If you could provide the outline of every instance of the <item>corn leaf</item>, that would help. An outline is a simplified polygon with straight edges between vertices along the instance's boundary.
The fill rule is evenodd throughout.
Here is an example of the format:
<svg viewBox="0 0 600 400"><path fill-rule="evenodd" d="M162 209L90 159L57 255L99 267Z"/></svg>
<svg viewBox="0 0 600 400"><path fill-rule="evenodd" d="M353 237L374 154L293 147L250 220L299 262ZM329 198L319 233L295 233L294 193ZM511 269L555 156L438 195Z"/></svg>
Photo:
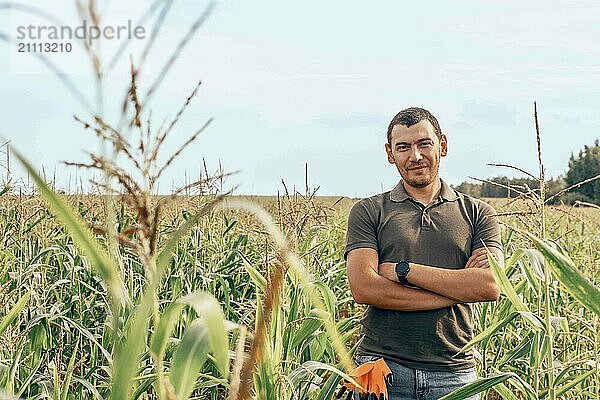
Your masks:
<svg viewBox="0 0 600 400"><path fill-rule="evenodd" d="M202 292L195 292L181 299L182 302L192 306L200 316L208 329L207 332L210 348L215 358L217 367L222 377L227 378L229 373L229 358L228 354L229 350L228 335L222 310L220 305L216 299L210 294Z"/></svg>
<svg viewBox="0 0 600 400"><path fill-rule="evenodd" d="M598 371L596 370L590 370L580 375L569 381L566 385L562 386L556 390L556 396L561 396L565 395L568 391L579 384L592 375Z"/></svg>
<svg viewBox="0 0 600 400"><path fill-rule="evenodd" d="M147 286L140 303L136 308L133 314L131 323L127 326L123 342L117 346L115 353L113 369L113 380L111 396L112 399L129 399L134 377L138 370L138 361L142 352L147 335L147 326L152 307L152 292L149 286Z"/></svg>
<svg viewBox="0 0 600 400"><path fill-rule="evenodd" d="M498 262L493 258L488 249L488 260L491 267L492 272L497 284L499 285L503 293L505 294L516 310L529 312L530 311L520 298L513 287L504 271Z"/></svg>
<svg viewBox="0 0 600 400"><path fill-rule="evenodd" d="M240 252L239 253L244 265L250 276L250 277L256 286L258 291L263 294L266 290L267 282L263 275L255 268L251 264L249 260Z"/></svg>
<svg viewBox="0 0 600 400"><path fill-rule="evenodd" d="M31 292L28 292L20 298L17 302L4 317L0 322L0 337L4 331L18 316L23 309L29 299Z"/></svg>
<svg viewBox="0 0 600 400"><path fill-rule="evenodd" d="M335 367L321 362L315 361L305 361L302 365L291 372L288 377L294 388L298 388L301 384L307 381L314 379L316 371L322 370L330 372L335 375L342 377L349 380L350 378L347 374Z"/></svg>
<svg viewBox="0 0 600 400"><path fill-rule="evenodd" d="M326 311L332 316L336 315L335 314L335 296L332 290L324 283L318 280L314 285L318 290L320 294L327 309Z"/></svg>
<svg viewBox="0 0 600 400"><path fill-rule="evenodd" d="M85 223L71 208L64 200L48 187L41 177L36 172L32 166L17 152L13 150L16 157L26 169L34 181L40 191L41 196L71 234L74 242L95 268L105 281L114 300L121 300L125 298L125 292L116 263L112 259L100 246L87 227Z"/></svg>
<svg viewBox="0 0 600 400"><path fill-rule="evenodd" d="M438 400L461 400L486 390L513 377L517 376L513 373L502 373L487 377L479 378L475 381L460 388L447 395L443 396Z"/></svg>
<svg viewBox="0 0 600 400"><path fill-rule="evenodd" d="M66 371L66 376L63 381L61 386L62 386L60 398L62 400L67 400L70 392L70 388L71 382L73 375L75 363L79 346L79 342L76 342Z"/></svg>
<svg viewBox="0 0 600 400"><path fill-rule="evenodd" d="M494 390L500 394L504 400L519 400L519 399L516 395L511 392L509 388L508 388L502 383L500 383L494 386Z"/></svg>
<svg viewBox="0 0 600 400"><path fill-rule="evenodd" d="M514 317L521 316L537 331L543 330L544 326L541 320L536 316L530 312L513 311L503 319L494 323L474 337L462 348L459 354L469 349L479 342L489 338L501 329L513 321Z"/></svg>
<svg viewBox="0 0 600 400"><path fill-rule="evenodd" d="M551 244L538 238L528 233L527 235L549 262L547 263L554 275L563 286L570 293L585 307L597 315L600 315L600 290L581 273L570 258L559 251Z"/></svg>
<svg viewBox="0 0 600 400"><path fill-rule="evenodd" d="M331 374L327 381L325 383L315 399L316 400L329 400L334 399L335 394L338 384L341 379L340 375L336 374Z"/></svg>
<svg viewBox="0 0 600 400"><path fill-rule="evenodd" d="M308 338L316 332L323 324L322 320L320 319L319 314L312 310L309 315L302 323L297 329L295 329L291 343L291 351L301 344Z"/></svg>
<svg viewBox="0 0 600 400"><path fill-rule="evenodd" d="M157 262L158 276L161 277L163 272L165 269L170 258L178 243L184 236L188 234L192 227L195 226L202 217L211 211L222 201L224 197L223 195L219 195L201 208L199 212L194 215L189 217L181 227L172 233L158 253Z"/></svg>
<svg viewBox="0 0 600 400"><path fill-rule="evenodd" d="M175 302L166 307L165 309L161 314L159 323L155 331L152 336L150 347L151 352L155 355L164 355L164 353L168 339L178 318L180 312L183 307L183 304L179 302Z"/></svg>
<svg viewBox="0 0 600 400"><path fill-rule="evenodd" d="M187 400L194 388L196 379L207 358L210 346L209 342L208 331L205 321L199 318L194 321L187 329L173 356L171 370L169 378L175 390L177 400Z"/></svg>

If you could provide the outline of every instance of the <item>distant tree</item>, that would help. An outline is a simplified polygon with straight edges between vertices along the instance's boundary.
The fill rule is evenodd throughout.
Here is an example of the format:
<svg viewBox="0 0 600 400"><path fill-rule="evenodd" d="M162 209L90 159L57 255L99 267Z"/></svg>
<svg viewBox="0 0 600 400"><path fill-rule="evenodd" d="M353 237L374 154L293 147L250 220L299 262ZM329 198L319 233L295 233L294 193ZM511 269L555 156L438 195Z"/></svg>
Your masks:
<svg viewBox="0 0 600 400"><path fill-rule="evenodd" d="M510 180L505 176L501 176L488 179L489 182L483 182L481 189L481 197L492 198L504 198L509 197L509 189L502 186L508 186Z"/></svg>
<svg viewBox="0 0 600 400"><path fill-rule="evenodd" d="M529 178L508 178L504 176L497 176L486 180L489 182L475 183L463 182L453 188L460 192L478 198L513 198L517 197L522 193L526 193L530 190L539 190L539 181ZM546 200L566 187L565 179L561 176L546 181ZM580 200L582 196L568 193L551 200L551 204L556 204L574 202L573 196L580 196L576 198Z"/></svg>
<svg viewBox="0 0 600 400"><path fill-rule="evenodd" d="M591 178L600 175L600 141L596 139L593 146L585 146L579 153L577 157L571 155L569 162L569 168L565 180L567 187ZM577 199L597 204L600 204L600 180L595 180L575 188L570 192L574 195L569 196L570 201Z"/></svg>
<svg viewBox="0 0 600 400"><path fill-rule="evenodd" d="M565 180L563 176L559 176L550 180L546 182L546 199L548 199L566 187ZM551 200L549 204L560 204L561 202L569 204L571 202L567 198L569 194L565 194Z"/></svg>
<svg viewBox="0 0 600 400"><path fill-rule="evenodd" d="M470 183L466 182L462 182L462 183L455 187L456 190L464 194L466 194L473 197L481 197L481 185L479 184Z"/></svg>
<svg viewBox="0 0 600 400"><path fill-rule="evenodd" d="M515 198L521 193L529 191L529 189L539 189L539 182L536 180L528 178L509 178L505 176L500 176L488 179L489 182L482 183L481 190L481 197Z"/></svg>
<svg viewBox="0 0 600 400"><path fill-rule="evenodd" d="M474 183L464 182L454 187L457 191L474 197L501 198L515 198L521 193L525 193L531 190L535 190L539 189L539 181L528 178L508 178L504 176L499 176L487 179L490 182L478 183ZM546 182L546 198L548 198L565 188L565 182L563 176L551 179ZM561 199L564 199L565 194L558 199L553 199L552 204L559 203Z"/></svg>

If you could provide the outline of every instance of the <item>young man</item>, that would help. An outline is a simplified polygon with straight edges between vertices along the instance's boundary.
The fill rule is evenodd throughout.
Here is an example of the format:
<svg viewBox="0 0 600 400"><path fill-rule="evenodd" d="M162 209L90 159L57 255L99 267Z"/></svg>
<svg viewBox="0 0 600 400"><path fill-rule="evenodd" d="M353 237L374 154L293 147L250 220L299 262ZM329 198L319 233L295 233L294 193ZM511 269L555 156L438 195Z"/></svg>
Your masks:
<svg viewBox="0 0 600 400"><path fill-rule="evenodd" d="M359 364L383 357L393 373L393 384L388 388L390 400L409 399L436 399L476 379L474 358L471 351L458 354L461 349L473 336L473 311L471 302L496 301L500 292L490 270L485 247L489 249L495 259L502 263L503 259L499 225L492 207L481 201L455 191L439 178L439 162L448 152L447 140L434 116L423 108L409 108L398 112L389 125L385 147L389 163L395 165L403 179L390 191L364 199L355 204L350 212L345 253L350 289L356 302L368 305L362 320L362 340L358 348L356 360Z"/></svg>

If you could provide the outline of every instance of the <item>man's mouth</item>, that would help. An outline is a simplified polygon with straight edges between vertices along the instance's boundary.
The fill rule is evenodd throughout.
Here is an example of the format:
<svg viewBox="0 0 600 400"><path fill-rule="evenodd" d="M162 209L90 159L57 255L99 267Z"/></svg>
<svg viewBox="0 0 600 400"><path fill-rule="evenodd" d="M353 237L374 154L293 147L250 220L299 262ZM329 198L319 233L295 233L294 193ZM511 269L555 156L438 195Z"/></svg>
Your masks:
<svg viewBox="0 0 600 400"><path fill-rule="evenodd" d="M420 166L409 168L409 170L418 170L423 169L428 167L427 165L424 165Z"/></svg>

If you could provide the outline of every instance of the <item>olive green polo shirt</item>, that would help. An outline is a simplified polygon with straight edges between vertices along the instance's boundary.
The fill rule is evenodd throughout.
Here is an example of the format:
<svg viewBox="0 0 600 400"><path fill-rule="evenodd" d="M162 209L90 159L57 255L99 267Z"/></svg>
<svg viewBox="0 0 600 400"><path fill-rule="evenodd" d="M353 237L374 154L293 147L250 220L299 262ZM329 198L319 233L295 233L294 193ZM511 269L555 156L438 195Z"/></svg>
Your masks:
<svg viewBox="0 0 600 400"><path fill-rule="evenodd" d="M482 201L456 191L443 181L439 197L426 207L410 197L400 182L390 191L360 200L351 209L348 222L347 240L344 257L355 248L373 248L378 252L379 262L398 262L403 260L440 268L453 269L463 269L472 251L485 245L502 249L499 224L493 208ZM472 304L459 304L439 309L422 311L398 311L383 309L369 305L361 321L363 337L356 354L381 356L390 359L410 368L437 371L464 369L475 365L472 351L456 354L473 337L473 313Z"/></svg>

